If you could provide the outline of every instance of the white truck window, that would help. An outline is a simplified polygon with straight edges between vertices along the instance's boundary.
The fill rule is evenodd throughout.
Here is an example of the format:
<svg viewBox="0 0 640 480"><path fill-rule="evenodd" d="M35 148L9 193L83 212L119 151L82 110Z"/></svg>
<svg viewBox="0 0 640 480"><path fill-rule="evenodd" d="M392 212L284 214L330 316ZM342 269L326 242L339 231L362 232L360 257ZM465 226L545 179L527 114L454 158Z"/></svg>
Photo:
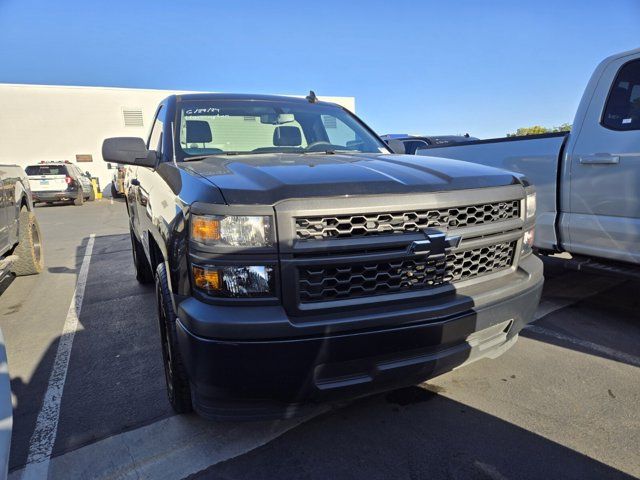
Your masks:
<svg viewBox="0 0 640 480"><path fill-rule="evenodd" d="M640 130L640 60L634 60L623 65L618 73L614 82L607 101L602 121L602 125L607 128L615 130Z"/></svg>

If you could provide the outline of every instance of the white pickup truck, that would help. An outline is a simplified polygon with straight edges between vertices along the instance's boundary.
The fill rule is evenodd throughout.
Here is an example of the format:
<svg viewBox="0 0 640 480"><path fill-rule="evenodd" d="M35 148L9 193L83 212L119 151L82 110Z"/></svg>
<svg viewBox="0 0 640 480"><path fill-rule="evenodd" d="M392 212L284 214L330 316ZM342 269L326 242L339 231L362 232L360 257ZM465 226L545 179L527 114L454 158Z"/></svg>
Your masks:
<svg viewBox="0 0 640 480"><path fill-rule="evenodd" d="M594 72L584 92L570 133L550 134L472 141L452 146L431 146L417 151L416 155L457 159L501 168L522 173L537 187L537 219L534 245L543 253L569 252L578 266L638 274L640 263L640 48L611 56L600 63Z"/></svg>

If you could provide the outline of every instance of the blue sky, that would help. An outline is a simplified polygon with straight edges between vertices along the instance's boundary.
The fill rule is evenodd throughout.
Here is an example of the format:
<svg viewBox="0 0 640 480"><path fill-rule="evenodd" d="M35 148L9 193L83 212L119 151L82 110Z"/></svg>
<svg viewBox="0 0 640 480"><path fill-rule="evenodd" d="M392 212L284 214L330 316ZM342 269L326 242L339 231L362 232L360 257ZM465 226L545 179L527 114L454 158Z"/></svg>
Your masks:
<svg viewBox="0 0 640 480"><path fill-rule="evenodd" d="M571 121L583 90L596 63L609 54L640 47L640 0L526 1L316 1L175 1L147 0L75 1L0 0L0 82L205 90L229 92L306 94L312 88L319 94L355 96L357 113L379 133L451 134L468 132L479 137L501 136L521 126L540 124L550 126Z"/></svg>

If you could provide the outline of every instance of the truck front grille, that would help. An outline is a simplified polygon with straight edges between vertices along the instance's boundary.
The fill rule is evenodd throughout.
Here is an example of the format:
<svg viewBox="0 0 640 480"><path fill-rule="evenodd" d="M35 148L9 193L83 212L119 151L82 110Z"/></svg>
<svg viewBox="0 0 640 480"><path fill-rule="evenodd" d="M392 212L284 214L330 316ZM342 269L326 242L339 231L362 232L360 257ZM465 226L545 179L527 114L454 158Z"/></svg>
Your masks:
<svg viewBox="0 0 640 480"><path fill-rule="evenodd" d="M295 222L295 232L297 240L319 240L337 238L350 238L377 235L400 234L407 232L417 232L432 227L459 228L508 220L520 217L520 200L510 200L508 201L466 206L426 210L376 213L372 214L296 217Z"/></svg>
<svg viewBox="0 0 640 480"><path fill-rule="evenodd" d="M402 259L377 263L364 263L314 267L306 266L298 267L298 281L299 299L301 303L307 303L346 299L434 288L441 285L469 279L506 269L512 266L517 241L497 244L475 249L451 253L439 259L422 258Z"/></svg>

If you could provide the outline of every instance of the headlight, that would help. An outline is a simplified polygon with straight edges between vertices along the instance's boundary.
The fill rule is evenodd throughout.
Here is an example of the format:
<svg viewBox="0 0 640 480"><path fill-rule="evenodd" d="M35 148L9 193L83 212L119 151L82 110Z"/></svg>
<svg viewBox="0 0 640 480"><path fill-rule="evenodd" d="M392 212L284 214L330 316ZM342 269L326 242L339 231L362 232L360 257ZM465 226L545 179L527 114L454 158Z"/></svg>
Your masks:
<svg viewBox="0 0 640 480"><path fill-rule="evenodd" d="M211 215L193 215L191 222L191 238L199 242L209 245L223 245L237 247L267 247L273 245L272 216L233 216Z"/></svg>
<svg viewBox="0 0 640 480"><path fill-rule="evenodd" d="M533 248L535 235L535 228L531 228L531 229L525 232L523 238L521 254L521 258L533 252Z"/></svg>
<svg viewBox="0 0 640 480"><path fill-rule="evenodd" d="M534 192L532 193L527 194L526 199L526 214L525 219L529 219L535 216L536 210L536 193Z"/></svg>
<svg viewBox="0 0 640 480"><path fill-rule="evenodd" d="M192 265L195 287L213 296L234 298L241 297L267 297L274 296L274 279L273 268L268 266L206 266Z"/></svg>

